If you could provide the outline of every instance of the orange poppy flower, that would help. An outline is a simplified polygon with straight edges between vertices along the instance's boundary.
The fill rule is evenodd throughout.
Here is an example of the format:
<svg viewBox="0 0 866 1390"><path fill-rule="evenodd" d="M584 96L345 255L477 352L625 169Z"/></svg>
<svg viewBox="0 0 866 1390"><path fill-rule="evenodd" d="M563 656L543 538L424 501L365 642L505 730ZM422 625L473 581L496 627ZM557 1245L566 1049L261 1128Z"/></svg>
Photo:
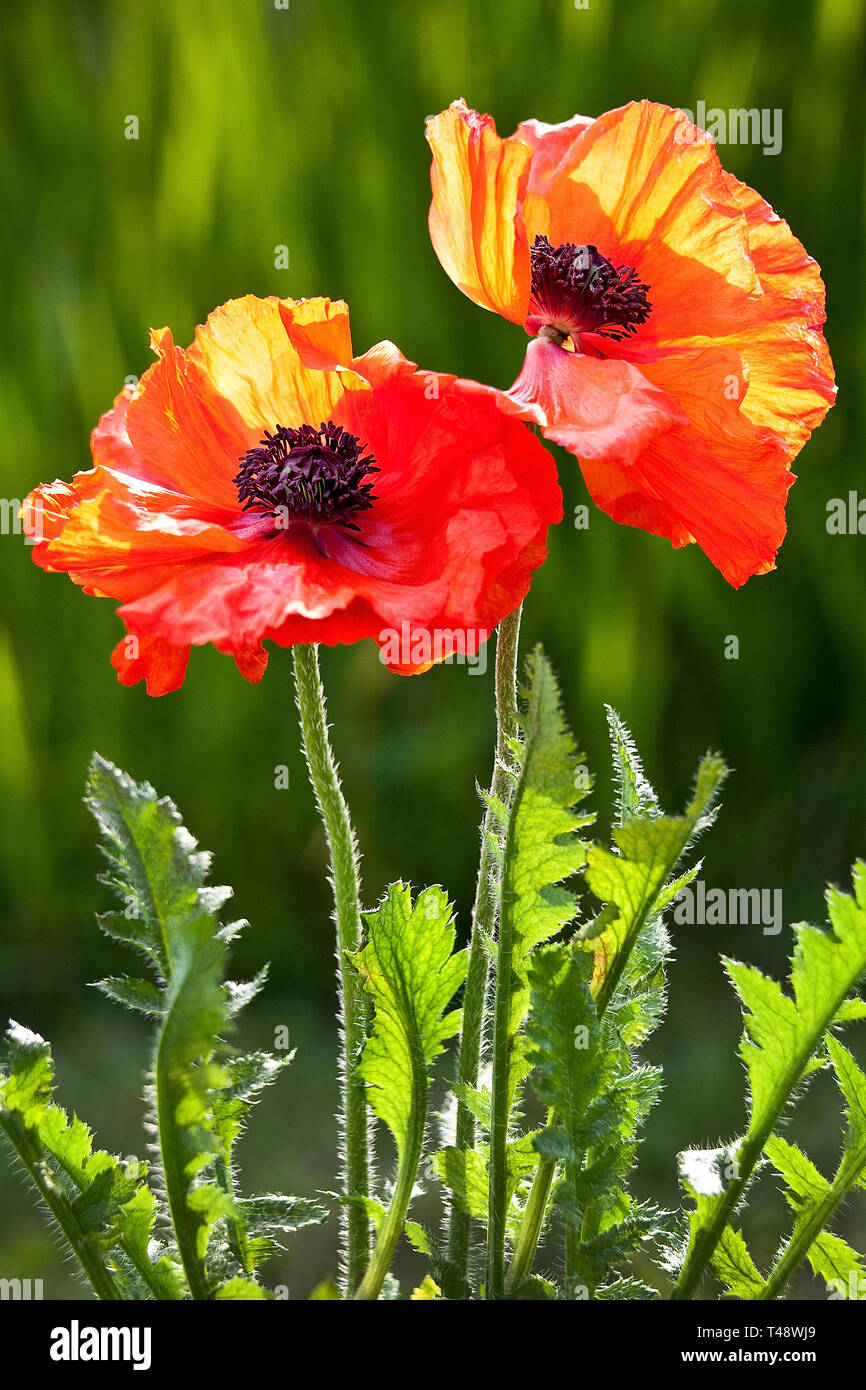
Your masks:
<svg viewBox="0 0 866 1390"><path fill-rule="evenodd" d="M455 654L472 657L491 629L525 597L533 570L545 559L547 529L563 515L553 460L522 420L528 413L496 391L440 373L420 373L387 341L354 358L345 303L320 299L295 301L247 296L213 311L187 351L175 347L167 328L151 335L157 359L134 388L125 389L92 433L93 471L35 489L24 506L35 561L48 571L66 571L87 593L119 599L127 634L111 658L124 685L145 679L150 694L163 694L183 684L190 647L210 642L233 657L246 679L260 680L267 661L263 638L282 644L376 640L390 669L410 674Z"/></svg>
<svg viewBox="0 0 866 1390"><path fill-rule="evenodd" d="M499 138L493 120L458 101L428 122L427 137L433 152L430 235L447 275L476 303L523 326L533 337L521 372L510 393L517 402L539 404L546 414L545 434L577 456L594 502L616 520L668 538L676 547L695 540L733 586L771 568L784 534L791 461L832 404L835 392L832 362L823 336L824 290L818 267L765 200L722 170L712 139L673 109L642 100L592 120L577 116L560 126L525 120L512 137Z"/></svg>

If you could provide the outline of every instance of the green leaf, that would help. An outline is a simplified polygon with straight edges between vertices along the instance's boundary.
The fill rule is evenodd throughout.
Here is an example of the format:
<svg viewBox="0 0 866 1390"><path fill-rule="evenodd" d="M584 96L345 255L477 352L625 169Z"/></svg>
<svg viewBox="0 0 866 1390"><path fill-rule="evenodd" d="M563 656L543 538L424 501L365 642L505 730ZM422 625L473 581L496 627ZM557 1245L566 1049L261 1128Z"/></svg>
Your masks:
<svg viewBox="0 0 866 1390"><path fill-rule="evenodd" d="M786 1184L786 1197L795 1214L794 1229L777 1262L777 1268L784 1261L782 1272L771 1276L773 1295L777 1294L803 1259L808 1259L814 1273L825 1281L841 1280L847 1288L852 1272L857 1282L864 1277L864 1270L856 1253L842 1240L825 1229L838 1206L847 1194L851 1184L843 1181L835 1188L798 1148L778 1136L770 1136L765 1147L766 1154ZM866 1152L865 1148L861 1154L858 1171L862 1173Z"/></svg>
<svg viewBox="0 0 866 1390"><path fill-rule="evenodd" d="M522 1301L556 1301L559 1295L557 1287L552 1282L537 1275L532 1275L518 1288L513 1291L513 1298Z"/></svg>
<svg viewBox="0 0 866 1390"><path fill-rule="evenodd" d="M486 1147L469 1150L458 1149L454 1146L449 1146L433 1156L441 1182L451 1191L454 1201L462 1212L486 1224L488 1213L488 1152Z"/></svg>
<svg viewBox="0 0 866 1390"><path fill-rule="evenodd" d="M470 1290L467 1280L457 1264L449 1260L440 1249L438 1243L432 1233L426 1228L415 1222L407 1221L404 1228L406 1236L413 1248L428 1258L431 1262L434 1280L444 1299L463 1301L470 1297Z"/></svg>
<svg viewBox="0 0 866 1390"><path fill-rule="evenodd" d="M374 1027L365 1044L358 1070L368 1087L371 1106L390 1131L397 1145L398 1160L402 1159L412 1139L413 1115L419 1108L421 1087L426 1111L427 1069L459 1027L459 1009L446 1012L466 973L466 952L453 953L455 933L451 907L441 887L423 889L413 905L410 887L395 882L376 910L364 914L369 933L368 945L350 957L375 1005Z"/></svg>
<svg viewBox="0 0 866 1390"><path fill-rule="evenodd" d="M826 1049L845 1103L845 1117L846 1126L843 1144L843 1153L833 1184L844 1183L847 1188L856 1185L866 1189L866 1174L863 1169L866 1162L866 1076L847 1049L831 1033L826 1036Z"/></svg>
<svg viewBox="0 0 866 1390"><path fill-rule="evenodd" d="M629 1139L656 1096L659 1079L650 1069L639 1069L636 1075L617 1076L618 1052L608 1044L591 990L592 959L576 944L550 946L536 953L531 972L531 1009L527 1030L534 1089L553 1113L553 1123L537 1140L537 1148L548 1158L564 1160L564 1176L554 1190L554 1203L566 1225L566 1298L596 1297L618 1265L663 1228L663 1215L648 1205L635 1205L621 1185L631 1159Z"/></svg>
<svg viewBox="0 0 866 1390"><path fill-rule="evenodd" d="M584 764L562 713L559 690L550 664L540 647L527 658L526 710L518 717L523 739L510 745L514 761L510 771L514 786L509 812L502 812L504 866L501 892L510 928L510 1005L508 1019L509 1036L515 1038L524 1022L529 1002L529 970L531 953L575 919L578 905L573 893L561 885L583 868L588 848L578 833L595 819L576 810L591 788L591 778L576 779L576 772ZM504 931L501 927L499 953L502 957Z"/></svg>
<svg viewBox="0 0 866 1390"><path fill-rule="evenodd" d="M729 770L717 755L707 754L698 767L693 798L682 817L667 817L656 814L654 802L649 818L639 818L640 807L648 804L648 793L622 793L628 816L614 831L614 851L595 845L588 851L585 877L588 887L610 912L603 932L592 936L590 943L596 955L595 991L601 1014L615 996L623 970L646 924L671 902L686 880L668 881L683 854L696 837L712 821L714 804Z"/></svg>
<svg viewBox="0 0 866 1390"><path fill-rule="evenodd" d="M136 1160L124 1161L94 1147L91 1132L76 1116L71 1119L52 1100L54 1074L50 1047L40 1036L12 1022L8 1030L8 1059L0 1074L0 1129L18 1156L32 1182L100 1298L176 1300L185 1296L181 1271L173 1259L162 1250L154 1236L156 1202L145 1184L147 1165Z"/></svg>
<svg viewBox="0 0 866 1390"><path fill-rule="evenodd" d="M573 1301L587 1285L585 1256L581 1248L586 1199L581 1178L587 1151L600 1135L588 1117L592 1101L601 1096L611 1073L612 1057L602 1049L602 1032L590 987L593 959L575 947L555 945L536 953L531 972L531 1011L527 1028L529 1061L534 1065L533 1085L541 1100L552 1110L553 1124L538 1142L543 1153L564 1158L564 1176L554 1190L554 1202L566 1224L565 1298ZM600 1271L593 1284L602 1283Z"/></svg>
<svg viewBox="0 0 866 1390"><path fill-rule="evenodd" d="M274 1295L253 1280L235 1276L222 1285L215 1293L214 1298L218 1301L259 1301L272 1299Z"/></svg>
<svg viewBox="0 0 866 1390"><path fill-rule="evenodd" d="M634 739L624 722L612 706L606 704L605 709L607 718L614 765L617 822L620 826L633 819L654 819L662 815L656 792L646 777Z"/></svg>
<svg viewBox="0 0 866 1390"><path fill-rule="evenodd" d="M450 1190L457 1205L461 1211L486 1225L488 1220L489 1182L489 1145L479 1144L472 1150L463 1150L451 1145L433 1156L441 1182ZM508 1141L506 1153L507 1183L507 1222L510 1227L517 1221L520 1213L515 1203L519 1190L538 1165L537 1133L526 1133Z"/></svg>
<svg viewBox="0 0 866 1390"><path fill-rule="evenodd" d="M524 711L517 717L522 738L510 742L511 763L507 770L514 787L507 810L490 804L499 819L501 861L498 944L496 949L490 1126L487 1275L488 1297L499 1298L505 1294L505 1248L513 1195L509 1168L512 1116L519 1087L530 1070L522 1031L529 1006L531 961L536 950L574 920L578 911L574 894L562 885L584 865L587 850L578 832L593 819L576 810L591 784L562 712L558 687L548 660L539 646L528 656Z"/></svg>
<svg viewBox="0 0 866 1390"><path fill-rule="evenodd" d="M766 1282L753 1261L741 1232L727 1225L714 1253L713 1260L715 1271L733 1297L744 1300L754 1300L760 1296Z"/></svg>
<svg viewBox="0 0 866 1390"><path fill-rule="evenodd" d="M466 974L467 952L454 953L455 930L451 907L441 887L426 888L413 901L408 885L392 884L376 910L364 914L370 936L365 948L348 956L374 1003L373 1026L362 1051L357 1071L366 1084L371 1107L389 1129L396 1143L398 1167L392 1198L380 1223L373 1256L355 1297L365 1300L391 1296L388 1272L408 1211L425 1142L430 1065L459 1028L460 1011L448 1009Z"/></svg>
<svg viewBox="0 0 866 1390"><path fill-rule="evenodd" d="M163 980L172 974L173 929L205 916L214 916L231 896L229 887L206 887L211 855L196 851L196 843L186 830L176 807L168 797L160 798L148 783L138 784L108 761L95 754L91 764L86 801L102 832L109 872L101 877L123 903L123 910L99 919L110 936L126 942L153 963Z"/></svg>
<svg viewBox="0 0 866 1390"><path fill-rule="evenodd" d="M749 1125L744 1137L726 1147L730 1177L716 1184L695 1182L696 1155L680 1155L684 1187L696 1200L689 1217L690 1234L673 1297L689 1297L697 1287L765 1150L784 1164L792 1193L803 1197L796 1184L812 1190L811 1202L820 1204L819 1188L827 1183L804 1156L771 1135L804 1080L824 1063L819 1049L828 1029L836 1023L847 997L866 971L866 866L859 860L853 870L854 897L828 889L830 931L803 924L796 925L790 994L755 968L726 959L726 967L743 1006L745 1025L739 1051L746 1068L749 1092ZM858 1114L863 1095L841 1054L841 1044L828 1037L827 1049L844 1073ZM806 1228L798 1232L792 1248L777 1265L769 1281L774 1286L789 1276ZM856 1119L853 1143L855 1153L859 1143Z"/></svg>
<svg viewBox="0 0 866 1390"><path fill-rule="evenodd" d="M159 1017L162 1012L164 1003L161 992L158 987L149 981L122 976L123 977L107 977L95 983L95 987L113 1001L128 1009L142 1013L150 1017Z"/></svg>
<svg viewBox="0 0 866 1390"><path fill-rule="evenodd" d="M229 946L245 923L221 924L218 913L231 896L231 889L207 884L211 856L200 851L170 799L160 798L148 783L139 784L97 755L91 765L87 802L102 832L110 872L104 878L124 907L100 920L104 931L141 953L155 971L156 982L119 977L106 978L97 986L112 999L157 1019L151 1090L164 1186L180 1258L193 1299L255 1297L254 1267L278 1247L276 1235L325 1218L322 1207L293 1198L240 1198L233 1152L257 1097L281 1074L291 1057L275 1058L266 1053L238 1054L230 1050L223 1036L240 1010L257 994L265 979L265 970L245 984L225 979Z"/></svg>
<svg viewBox="0 0 866 1390"><path fill-rule="evenodd" d="M240 1270L249 1276L262 1261L285 1247L277 1237L326 1220L328 1213L320 1204L302 1198L275 1196L243 1198L239 1195L234 1152L236 1143L246 1127L252 1108L264 1090L276 1080L293 1058L293 1052L278 1058L264 1051L232 1056L222 1063L227 1084L212 1095L213 1130L219 1144L219 1154L214 1163L215 1178L229 1202L225 1210L225 1230L230 1254Z"/></svg>
<svg viewBox="0 0 866 1390"><path fill-rule="evenodd" d="M787 1199L795 1214L795 1224L790 1238L778 1256L761 1298L777 1297L803 1258L808 1260L814 1273L828 1284L841 1285L846 1292L851 1288L859 1289L864 1270L860 1259L847 1243L828 1229L835 1213L854 1187L864 1185L866 1168L866 1078L851 1054L831 1033L826 1039L827 1052L846 1103L846 1124L842 1155L834 1178L830 1183L797 1147L776 1135L771 1135L765 1145L765 1153L785 1182Z"/></svg>

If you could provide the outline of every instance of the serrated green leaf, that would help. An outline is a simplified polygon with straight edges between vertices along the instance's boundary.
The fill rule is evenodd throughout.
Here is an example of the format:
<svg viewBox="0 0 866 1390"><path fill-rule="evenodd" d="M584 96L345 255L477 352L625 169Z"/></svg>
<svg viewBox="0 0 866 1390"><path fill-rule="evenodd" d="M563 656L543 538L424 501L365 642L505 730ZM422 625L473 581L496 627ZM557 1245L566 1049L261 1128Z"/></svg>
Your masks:
<svg viewBox="0 0 866 1390"><path fill-rule="evenodd" d="M415 1222L407 1221L404 1228L408 1240L415 1250L424 1255L431 1261L434 1280L444 1299L462 1301L468 1299L470 1295L469 1285L464 1275L458 1266L444 1255L432 1233L426 1228Z"/></svg>
<svg viewBox="0 0 866 1390"><path fill-rule="evenodd" d="M578 834L593 818L576 810L590 788L590 778L576 772L582 765L574 739L563 716L558 686L550 664L539 646L526 661L525 708L518 717L521 738L510 743L513 790L502 834L503 856L499 887L499 937L495 961L495 997L493 1026L489 1166L487 1283L489 1297L502 1297L505 1291L505 1249L512 1199L508 1162L512 1117L519 1088L531 1069L522 1032L529 1007L531 962L540 947L573 921L577 914L576 897L564 884L585 864L586 846Z"/></svg>
<svg viewBox="0 0 866 1390"><path fill-rule="evenodd" d="M833 1216L854 1186L863 1184L866 1170L866 1078L851 1054L831 1033L826 1038L827 1051L846 1104L846 1126L841 1159L832 1182L828 1181L802 1151L779 1136L771 1135L765 1145L765 1152L785 1182L787 1199L795 1214L795 1224L791 1236L779 1255L761 1297L776 1297L802 1260L807 1259L815 1273L828 1284L841 1282L846 1290L852 1287L859 1289L864 1270L860 1259L847 1243L828 1229Z"/></svg>
<svg viewBox="0 0 866 1390"><path fill-rule="evenodd" d="M231 889L207 884L211 856L200 851L170 799L160 798L148 783L139 784L97 755L91 765L87 802L102 832L110 872L105 879L125 906L102 920L103 930L142 953L156 971L156 983L114 976L98 985L112 999L155 1016L158 1023L153 1063L154 1117L171 1220L192 1298L207 1299L228 1288L241 1291L223 1297L252 1297L243 1292L258 1262L276 1248L272 1206L267 1220L251 1226L256 1200L238 1197L233 1150L259 1092L279 1075L291 1058L275 1058L263 1053L232 1055L222 1036L238 1012L257 994L267 976L264 970L246 984L225 980L229 946L244 923L221 924L218 913L231 896Z"/></svg>
<svg viewBox="0 0 866 1390"><path fill-rule="evenodd" d="M575 1300L581 1280L581 1232L585 1206L580 1173L594 1137L587 1132L585 1121L590 1103L602 1094L611 1071L611 1057L603 1052L601 1027L590 989L593 960L578 948L555 945L536 951L530 971L531 1010L527 1026L527 1057L534 1067L533 1084L541 1100L551 1109L555 1123L547 1131L548 1157L554 1139L564 1161L564 1176L554 1191L554 1200L566 1222L566 1299ZM536 1142L544 1151L544 1136Z"/></svg>
<svg viewBox="0 0 866 1390"><path fill-rule="evenodd" d="M152 982L125 976L105 977L94 984L95 987L113 1001L131 1010L142 1013L149 1017L160 1017L164 1003L161 992Z"/></svg>
<svg viewBox="0 0 866 1390"><path fill-rule="evenodd" d="M256 1301L271 1300L274 1296L261 1285L251 1279L246 1279L240 1276L235 1276L219 1287L214 1294L215 1301Z"/></svg>
<svg viewBox="0 0 866 1390"><path fill-rule="evenodd" d="M171 974L172 954L171 928L203 916L215 916L232 894L227 887L206 887L211 855L197 851L196 843L186 830L176 807L168 797L160 798L148 783L138 784L105 759L95 754L91 764L86 801L102 832L104 840L103 852L112 871L102 878L124 904L124 911L110 915L110 935L125 941L150 959L165 980Z"/></svg>
<svg viewBox="0 0 866 1390"><path fill-rule="evenodd" d="M8 1059L0 1074L0 1128L16 1152L32 1182L101 1298L137 1298L180 1299L185 1295L182 1275L174 1260L165 1254L154 1239L155 1200L145 1184L148 1164L138 1161L125 1161L93 1147L92 1133L80 1119L69 1116L52 1101L53 1064L49 1045L38 1035L12 1022L8 1031Z"/></svg>
<svg viewBox="0 0 866 1390"><path fill-rule="evenodd" d="M741 1232L727 1225L714 1253L713 1262L716 1273L733 1297L745 1300L753 1300L759 1297L764 1286L765 1281L753 1261Z"/></svg>
<svg viewBox="0 0 866 1390"><path fill-rule="evenodd" d="M350 957L374 1002L376 1022L365 1044L358 1070L368 1086L371 1106L393 1135L401 1161L411 1137L413 1106L417 1106L417 1088L423 1086L425 1100L428 1083L427 1069L459 1026L459 1010L446 1011L466 974L466 952L453 953L455 934L451 907L441 887L423 889L413 905L410 887L400 883L392 884L377 910L364 914L369 932L369 944Z"/></svg>
<svg viewBox="0 0 866 1390"><path fill-rule="evenodd" d="M526 1015L529 1001L529 960L532 952L574 920L577 910L576 897L561 885L576 874L585 862L587 846L578 835L595 818L576 809L592 787L589 779L575 785L575 769L580 763L580 754L562 713L559 690L549 662L539 647L527 659L526 709L519 718L523 741L513 743L515 789L504 823L505 868L502 881L502 895L512 939L509 950L511 978L509 1036L516 1037ZM503 932L500 928L500 954Z"/></svg>
<svg viewBox="0 0 866 1390"><path fill-rule="evenodd" d="M393 1194L379 1228L371 1263L354 1297L364 1300L390 1296L387 1273L406 1219L425 1142L427 1118L427 1095L432 1061L443 1051L445 1041L459 1030L460 1011L448 1009L466 974L467 952L454 953L455 929L450 902L440 887L426 888L413 901L408 885L392 884L376 910L364 914L370 936L365 948L348 956L374 1003L373 1026L363 1048L357 1071L366 1084L372 1109L391 1131L397 1150L397 1173Z"/></svg>
<svg viewBox="0 0 866 1390"><path fill-rule="evenodd" d="M727 1147L734 1164L734 1178L717 1190L701 1192L693 1183L685 1183L696 1204L689 1216L690 1235L673 1297L688 1297L697 1287L764 1152L785 1165L790 1194L806 1202L807 1214L768 1279L768 1288L781 1287L810 1245L811 1232L817 1237L834 1206L826 1181L805 1157L772 1133L804 1080L824 1063L818 1050L829 1028L835 1023L847 997L866 972L866 866L859 860L853 870L854 897L828 889L830 931L803 924L796 925L790 994L756 969L730 960L724 962L743 1007L745 1025L739 1048L747 1073L750 1107L746 1136ZM828 1036L827 1049L839 1062L841 1045ZM855 1087L856 1109L860 1107L860 1090Z"/></svg>
<svg viewBox="0 0 866 1390"><path fill-rule="evenodd" d="M558 1299L559 1295L556 1285L540 1276L532 1275L518 1288L513 1291L512 1298L522 1301L554 1301Z"/></svg>
<svg viewBox="0 0 866 1390"><path fill-rule="evenodd" d="M619 1265L642 1244L657 1237L665 1228L666 1216L649 1204L635 1204L622 1185L633 1162L634 1136L658 1094L659 1078L655 1069L634 1065L629 1053L611 1045L608 1023L600 1019L591 989L592 959L577 944L547 947L535 954L530 976L532 992L527 1034L535 1089L553 1114L553 1123L536 1139L536 1147L548 1160L562 1161L565 1174L553 1191L554 1205L566 1224L566 1298L597 1297Z"/></svg>
<svg viewBox="0 0 866 1390"><path fill-rule="evenodd" d="M594 935L591 944L596 956L594 989L602 1014L615 996L624 967L646 924L666 907L682 886L683 880L669 886L668 882L684 852L711 817L713 806L729 770L717 755L707 755L698 766L693 799L682 817L667 817L653 813L649 819L640 819L635 809L614 831L615 852L596 845L588 850L585 878L590 889L604 905L617 910L602 933Z"/></svg>
<svg viewBox="0 0 866 1390"><path fill-rule="evenodd" d="M489 1146L480 1143L474 1150L462 1150L450 1145L433 1156L440 1179L451 1192L457 1205L461 1211L486 1225L488 1218L489 1184ZM506 1154L507 1176L507 1221L510 1226L520 1216L515 1201L521 1186L537 1167L539 1150L535 1145L539 1137L538 1132L531 1132L509 1140Z"/></svg>
<svg viewBox="0 0 866 1390"><path fill-rule="evenodd" d="M634 818L642 820L653 819L662 814L656 793L646 777L635 742L629 730L617 712L609 704L605 706L614 765L617 823L621 825Z"/></svg>

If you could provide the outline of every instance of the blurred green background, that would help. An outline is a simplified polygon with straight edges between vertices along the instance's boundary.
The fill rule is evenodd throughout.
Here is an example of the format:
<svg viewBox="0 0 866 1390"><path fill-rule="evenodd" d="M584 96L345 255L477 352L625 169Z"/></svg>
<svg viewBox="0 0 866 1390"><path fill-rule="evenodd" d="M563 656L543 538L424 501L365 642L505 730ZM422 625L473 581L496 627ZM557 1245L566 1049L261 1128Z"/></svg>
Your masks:
<svg viewBox="0 0 866 1390"><path fill-rule="evenodd" d="M591 0L427 0L422 4L353 0L200 0L193 5L124 0L57 0L4 15L0 138L5 214L0 224L5 310L0 352L1 492L17 498L38 482L89 467L88 432L126 378L148 366L147 329L169 323L183 345L213 306L242 293L347 297L358 351L387 336L423 365L509 385L522 362L523 334L472 305L444 277L426 236L429 177L423 118L461 95L508 131L530 114L552 122L646 97L682 106L783 108L783 148L775 158L750 145L719 148L725 166L767 196L824 268L840 401L799 460L779 569L734 593L694 546L681 552L592 511L588 532L559 527L526 607L524 641L543 641L562 676L569 716L599 778L600 824L609 824L608 756L602 702L613 702L633 728L665 807L680 808L699 753L717 745L736 769L718 826L705 843L709 885L782 888L786 920L822 919L824 881L846 882L853 857L866 853L866 621L862 609L865 538L826 534L826 502L862 485L863 7L860 0ZM0 650L0 990L3 1010L54 1041L62 1096L115 1152L136 1152L147 1033L86 985L127 965L93 923L107 903L81 788L93 748L173 796L253 927L236 950L236 972L272 961L272 984L243 1021L243 1041L268 1047L276 1025L287 1024L299 1055L277 1092L262 1104L241 1153L250 1189L333 1187L336 1090L331 937L322 841L299 752L287 654L275 653L261 687L248 686L214 650L195 651L183 691L158 701L116 683L108 655L121 630L110 603L87 599L66 579L36 570L20 537L0 536ZM466 923L474 881L479 807L473 784L490 776L492 683L451 666L410 681L387 674L370 644L323 653L335 742L359 832L368 904L395 878L445 883ZM666 1067L668 1090L652 1121L640 1171L641 1191L676 1202L675 1151L735 1133L743 1118L738 1012L717 960L722 950L782 972L791 940L747 927L677 929L670 1017L649 1052ZM46 1297L81 1296L42 1221L4 1160L0 1177L0 1275L44 1277ZM272 1274L299 1298L334 1268L335 1225L302 1235ZM840 1132L833 1088L819 1077L792 1125L818 1163L831 1164ZM787 1216L771 1182L761 1212L746 1221L757 1255L769 1256ZM587 497L574 460L559 454L567 517ZM865 1248L863 1201L846 1213L847 1235ZM275 765L289 765L290 790L274 790ZM739 636L739 661L723 658L727 635ZM290 269L274 269L276 246L289 246ZM124 139L126 116L138 116L139 139ZM803 1296L823 1297L822 1287L803 1280Z"/></svg>

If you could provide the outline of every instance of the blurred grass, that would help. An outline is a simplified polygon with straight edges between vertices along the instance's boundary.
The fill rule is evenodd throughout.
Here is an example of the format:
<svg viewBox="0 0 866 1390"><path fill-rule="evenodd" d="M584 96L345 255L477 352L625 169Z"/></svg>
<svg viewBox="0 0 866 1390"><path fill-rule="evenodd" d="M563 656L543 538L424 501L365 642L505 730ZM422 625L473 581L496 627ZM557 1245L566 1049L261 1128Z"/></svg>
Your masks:
<svg viewBox="0 0 866 1390"><path fill-rule="evenodd" d="M508 131L529 114L551 122L644 96L678 105L782 107L785 140L777 158L750 147L722 147L723 163L770 199L824 268L840 402L799 461L779 570L734 594L694 547L681 552L592 511L589 531L560 527L526 608L525 641L544 640L563 678L569 715L600 777L602 823L610 808L602 701L611 701L631 723L667 807L683 802L698 754L711 743L738 769L708 848L708 882L784 889L786 920L821 917L824 880L846 881L851 860L866 849L866 623L861 615L864 539L826 535L826 501L860 486L863 438L863 9L858 0L664 0L593 0L585 11L563 0L429 0L423 5L343 0L179 4L57 1L4 15L0 140L6 215L0 224L6 311L0 350L0 491L19 498L38 481L89 467L88 432L126 378L148 366L147 328L170 324L182 344L212 307L239 293L348 297L358 350L388 336L422 364L508 385L521 365L523 335L469 303L445 279L427 239L428 163L422 120L460 94ZM63 1094L119 1152L134 1150L145 1037L84 985L119 962L92 924L103 901L91 824L79 800L93 747L174 796L254 927L237 951L239 970L273 960L271 990L247 1025L249 1040L266 1046L276 1023L287 1023L300 1054L280 1093L265 1103L245 1148L251 1184L330 1187L335 1097L331 951L322 843L300 759L286 654L276 653L262 687L248 687L214 651L195 652L184 690L162 701L117 686L107 658L120 630L110 604L87 600L63 578L43 576L30 564L21 539L0 536L0 795L2 799L0 976L4 1008L56 1042ZM492 683L446 667L412 682L387 675L370 645L324 654L336 744L361 837L368 902L394 877L444 882L467 918L477 846L475 782L489 776ZM781 971L788 941L740 927L680 934L670 1019L652 1051L665 1064L670 1088L651 1128L642 1181L673 1201L675 1149L736 1130L742 1115L737 1012L717 962L723 949ZM50 1297L69 1292L69 1276L5 1168L0 1179L0 1272L45 1275ZM328 1271L333 1234L306 1236L282 1273L298 1295ZM829 1163L836 1143L835 1100L819 1086L807 1102L812 1155ZM567 519L587 496L574 461L560 455ZM291 790L274 790L275 765L290 766ZM723 660L726 635L740 637L740 661ZM274 247L289 246L290 269L274 270ZM123 138L127 115L139 118L139 140Z"/></svg>

